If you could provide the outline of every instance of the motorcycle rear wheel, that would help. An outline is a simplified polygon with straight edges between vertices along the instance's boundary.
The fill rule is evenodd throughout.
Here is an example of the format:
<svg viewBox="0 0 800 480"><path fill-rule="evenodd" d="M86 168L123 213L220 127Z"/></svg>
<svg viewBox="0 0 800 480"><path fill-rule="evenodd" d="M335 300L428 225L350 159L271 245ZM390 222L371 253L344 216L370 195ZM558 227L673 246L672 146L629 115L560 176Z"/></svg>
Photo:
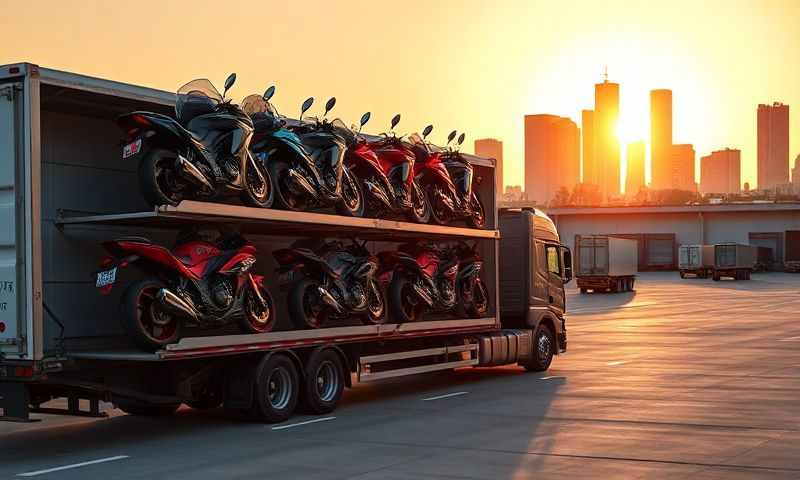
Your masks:
<svg viewBox="0 0 800 480"><path fill-rule="evenodd" d="M169 205L176 206L183 199L184 195L181 189L186 188L186 184L180 177L174 166L178 155L172 151L164 149L153 149L148 151L140 162L138 169L139 184L141 193L147 203L152 206Z"/></svg>
<svg viewBox="0 0 800 480"><path fill-rule="evenodd" d="M166 312L160 305L156 298L156 293L166 285L156 279L144 279L130 285L124 294L123 301L123 315L121 316L123 328L139 347L151 351L160 349L179 340L181 336L182 322L181 318Z"/></svg>
<svg viewBox="0 0 800 480"><path fill-rule="evenodd" d="M413 280L406 275L395 275L390 283L388 295L389 312L393 322L398 323L405 323L419 321L421 320L425 310L423 300L419 299L413 287Z"/></svg>
<svg viewBox="0 0 800 480"><path fill-rule="evenodd" d="M245 333L265 333L269 332L273 329L275 321L275 311L273 298L266 288L259 287L259 293L266 303L266 307L264 310L252 289L248 285L244 300L244 313L239 322L240 330Z"/></svg>
<svg viewBox="0 0 800 480"><path fill-rule="evenodd" d="M303 196L294 194L291 190L288 181L288 172L290 168L289 163L279 160L277 161L271 161L268 168L269 174L271 180L275 206L281 209L293 211L305 211L308 206L308 201Z"/></svg>
<svg viewBox="0 0 800 480"><path fill-rule="evenodd" d="M270 173L261 162L250 157L246 165L243 174L244 183L242 193L242 201L249 206L264 208L270 208L274 201L274 191L273 184L270 178ZM261 176L257 175L254 169L257 169Z"/></svg>
<svg viewBox="0 0 800 480"><path fill-rule="evenodd" d="M297 328L304 329L313 329L320 328L324 323L327 316L326 309L319 297L318 289L320 286L319 282L308 278L302 278L291 287L288 298L288 305L289 315L292 322Z"/></svg>

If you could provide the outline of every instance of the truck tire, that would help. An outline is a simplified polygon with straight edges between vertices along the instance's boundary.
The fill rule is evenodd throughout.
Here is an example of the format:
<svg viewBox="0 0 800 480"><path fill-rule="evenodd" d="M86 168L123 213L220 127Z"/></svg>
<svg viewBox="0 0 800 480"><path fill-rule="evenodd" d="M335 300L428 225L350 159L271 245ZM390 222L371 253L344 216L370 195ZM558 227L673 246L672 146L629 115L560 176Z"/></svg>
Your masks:
<svg viewBox="0 0 800 480"><path fill-rule="evenodd" d="M175 315L170 314L160 309L155 296L158 291L166 285L156 279L143 279L129 286L123 295L121 321L123 328L138 346L149 351L157 350L180 340L183 320Z"/></svg>
<svg viewBox="0 0 800 480"><path fill-rule="evenodd" d="M129 415L157 417L169 416L175 413L181 405L179 403L173 404L150 404L129 400L125 401L115 402L116 407Z"/></svg>
<svg viewBox="0 0 800 480"><path fill-rule="evenodd" d="M686 277L686 273L682 270L678 273L680 274L680 278L683 279Z"/></svg>
<svg viewBox="0 0 800 480"><path fill-rule="evenodd" d="M580 288L579 290L581 294L586 294L588 291L588 289L586 288Z"/></svg>
<svg viewBox="0 0 800 480"><path fill-rule="evenodd" d="M714 281L718 281L720 280L720 276L718 272L714 271L716 272L713 272L712 278Z"/></svg>
<svg viewBox="0 0 800 480"><path fill-rule="evenodd" d="M556 347L554 335L546 324L540 323L533 337L533 351L530 360L522 366L527 370L537 372L546 371L549 367L552 361Z"/></svg>
<svg viewBox="0 0 800 480"><path fill-rule="evenodd" d="M253 406L251 410L251 416L261 421L269 423L275 423L287 420L293 413L298 403L299 391L299 375L294 363L287 355L277 353L266 356L259 364L254 371L254 393Z"/></svg>
<svg viewBox="0 0 800 480"><path fill-rule="evenodd" d="M339 356L332 348L314 351L306 363L303 387L303 406L305 410L313 414L326 414L332 412L337 406L343 392L345 381L345 371Z"/></svg>

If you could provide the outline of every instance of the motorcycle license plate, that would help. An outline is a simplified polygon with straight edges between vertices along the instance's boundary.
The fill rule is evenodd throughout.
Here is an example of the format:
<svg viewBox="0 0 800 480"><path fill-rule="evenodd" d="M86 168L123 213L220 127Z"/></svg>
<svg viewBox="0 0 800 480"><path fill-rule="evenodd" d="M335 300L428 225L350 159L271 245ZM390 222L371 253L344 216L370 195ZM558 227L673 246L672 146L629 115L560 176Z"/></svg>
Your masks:
<svg viewBox="0 0 800 480"><path fill-rule="evenodd" d="M96 287L101 288L106 286L111 285L115 282L117 269L115 266L115 268L97 273Z"/></svg>
<svg viewBox="0 0 800 480"><path fill-rule="evenodd" d="M140 152L142 143L141 138L135 141L124 146L122 158L126 159Z"/></svg>

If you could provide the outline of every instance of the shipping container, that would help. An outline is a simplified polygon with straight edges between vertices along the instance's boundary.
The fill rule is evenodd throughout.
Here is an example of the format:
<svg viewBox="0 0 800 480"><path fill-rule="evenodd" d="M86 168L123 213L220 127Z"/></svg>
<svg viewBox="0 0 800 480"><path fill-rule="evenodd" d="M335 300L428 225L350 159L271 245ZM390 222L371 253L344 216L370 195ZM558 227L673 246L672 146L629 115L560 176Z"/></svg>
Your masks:
<svg viewBox="0 0 800 480"><path fill-rule="evenodd" d="M738 280L749 280L756 263L757 255L757 248L753 246L733 243L714 244L714 256L713 279L718 281L723 277L729 277Z"/></svg>
<svg viewBox="0 0 800 480"><path fill-rule="evenodd" d="M707 278L714 265L714 247L711 245L681 245L679 248L679 272L682 279L688 274L692 274L700 278Z"/></svg>
<svg viewBox="0 0 800 480"><path fill-rule="evenodd" d="M578 286L583 294L589 290L619 292L629 291L633 289L638 262L638 249L636 241L627 239L608 236L581 236L576 244L577 272L576 277Z"/></svg>

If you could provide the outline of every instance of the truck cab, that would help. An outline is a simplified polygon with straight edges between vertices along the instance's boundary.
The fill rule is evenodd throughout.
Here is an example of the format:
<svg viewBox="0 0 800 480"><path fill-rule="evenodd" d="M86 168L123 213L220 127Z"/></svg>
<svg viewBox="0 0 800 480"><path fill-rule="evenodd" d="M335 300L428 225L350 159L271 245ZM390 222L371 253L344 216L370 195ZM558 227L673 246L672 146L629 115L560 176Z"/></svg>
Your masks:
<svg viewBox="0 0 800 480"><path fill-rule="evenodd" d="M551 333L556 344L555 353L566 352L567 341L565 319L566 304L565 285L572 280L572 257L570 249L561 243L556 227L550 218L538 209L501 209L499 213L500 246L499 263L499 308L503 328L531 329L534 333L534 341L538 341L539 333L546 327Z"/></svg>

